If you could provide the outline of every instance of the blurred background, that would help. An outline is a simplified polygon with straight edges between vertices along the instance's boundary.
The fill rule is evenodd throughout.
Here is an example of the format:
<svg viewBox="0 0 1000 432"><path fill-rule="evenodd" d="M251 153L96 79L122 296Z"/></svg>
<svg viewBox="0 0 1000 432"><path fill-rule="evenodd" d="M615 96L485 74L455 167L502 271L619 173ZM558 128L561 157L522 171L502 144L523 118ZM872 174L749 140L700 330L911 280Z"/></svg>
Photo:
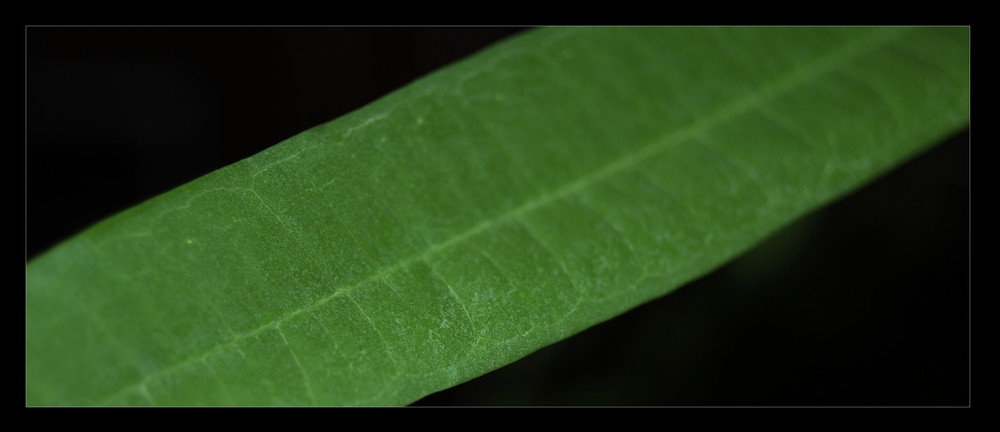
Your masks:
<svg viewBox="0 0 1000 432"><path fill-rule="evenodd" d="M815 405L946 406L970 403L970 265L969 134L964 131L854 194L799 221L725 267L670 294L480 378L420 400L416 405L551 405L710 406ZM350 112L423 75L522 30L514 27L151 28L27 27L26 32L26 254L27 260L101 219L214 170L254 154L297 133Z"/></svg>

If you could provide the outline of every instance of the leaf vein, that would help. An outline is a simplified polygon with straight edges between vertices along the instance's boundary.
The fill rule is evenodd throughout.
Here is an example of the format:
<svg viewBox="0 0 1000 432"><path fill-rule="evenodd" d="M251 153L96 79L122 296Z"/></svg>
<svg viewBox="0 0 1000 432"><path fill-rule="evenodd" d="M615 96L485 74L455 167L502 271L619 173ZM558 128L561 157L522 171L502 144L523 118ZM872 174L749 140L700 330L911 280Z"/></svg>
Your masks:
<svg viewBox="0 0 1000 432"><path fill-rule="evenodd" d="M316 309L337 297L369 282L406 268L415 263L432 257L452 247L510 220L518 220L524 215L567 196L573 195L593 184L622 171L635 167L675 144L745 113L771 99L828 72L836 66L844 64L903 33L906 29L897 28L890 32L880 33L852 41L824 54L818 55L814 60L746 95L720 107L709 114L699 118L687 126L678 129L631 152L627 152L596 170L585 173L549 193L527 200L522 204L429 247L421 252L397 263L383 268L356 283L335 288L332 293L310 304L306 304L238 337L221 343L188 359L164 368L132 385L110 394L105 400L119 397L138 388L154 377L166 374L199 359L209 357L236 345L239 341L256 335L280 322Z"/></svg>
<svg viewBox="0 0 1000 432"><path fill-rule="evenodd" d="M288 341L279 323L275 327L284 344L284 345L291 356L294 362L301 373L306 392L313 404L317 404L317 400L311 388L309 376L299 359L299 358Z"/></svg>

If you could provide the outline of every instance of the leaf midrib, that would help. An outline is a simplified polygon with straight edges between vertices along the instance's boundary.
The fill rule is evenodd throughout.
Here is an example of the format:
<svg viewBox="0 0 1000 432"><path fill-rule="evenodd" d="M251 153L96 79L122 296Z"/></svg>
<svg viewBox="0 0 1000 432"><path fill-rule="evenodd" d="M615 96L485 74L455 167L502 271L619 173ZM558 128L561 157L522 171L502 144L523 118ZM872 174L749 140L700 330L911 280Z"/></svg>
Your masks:
<svg viewBox="0 0 1000 432"><path fill-rule="evenodd" d="M540 195L493 218L485 220L463 232L430 246L423 251L397 263L383 268L354 284L337 287L334 292L314 302L286 314L250 331L238 335L211 348L147 375L137 382L109 394L97 405L104 405L134 391L147 391L146 384L156 377L163 376L190 364L210 358L244 340L272 328L277 328L284 321L314 309L361 285L387 276L416 263L427 260L447 249L494 227L584 189L590 185L636 165L680 142L746 112L827 72L883 45L902 34L910 28L895 28L889 31L855 39L776 79L682 128L669 133L634 151L623 155L600 168L586 173L550 193Z"/></svg>

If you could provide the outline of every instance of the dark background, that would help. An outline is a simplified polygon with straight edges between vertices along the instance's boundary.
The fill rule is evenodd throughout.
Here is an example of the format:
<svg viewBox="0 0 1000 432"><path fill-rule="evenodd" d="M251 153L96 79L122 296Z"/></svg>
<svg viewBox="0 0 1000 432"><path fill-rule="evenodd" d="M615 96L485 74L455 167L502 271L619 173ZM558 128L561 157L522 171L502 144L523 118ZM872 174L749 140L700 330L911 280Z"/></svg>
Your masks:
<svg viewBox="0 0 1000 432"><path fill-rule="evenodd" d="M880 405L969 405L969 349L970 263L969 136L966 130L855 194L801 220L727 266L675 292L485 376L419 401L417 405ZM463 57L521 29L508 27L458 28L398 27L376 28L153 28L27 27L26 34L26 258L30 258L101 219L218 168L251 155L297 133L351 111L443 65Z"/></svg>

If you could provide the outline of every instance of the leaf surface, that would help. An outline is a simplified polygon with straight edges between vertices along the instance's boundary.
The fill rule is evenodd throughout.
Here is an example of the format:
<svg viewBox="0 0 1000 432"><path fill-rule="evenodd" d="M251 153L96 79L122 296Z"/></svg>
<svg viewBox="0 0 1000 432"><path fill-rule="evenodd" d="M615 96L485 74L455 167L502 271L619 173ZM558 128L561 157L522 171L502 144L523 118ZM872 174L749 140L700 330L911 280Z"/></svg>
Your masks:
<svg viewBox="0 0 1000 432"><path fill-rule="evenodd" d="M475 377L665 293L715 268L799 216L859 186L969 122L969 29L965 28L556 28L528 32L432 74L347 116L318 127L104 221L27 264L27 404L36 405L397 405Z"/></svg>

